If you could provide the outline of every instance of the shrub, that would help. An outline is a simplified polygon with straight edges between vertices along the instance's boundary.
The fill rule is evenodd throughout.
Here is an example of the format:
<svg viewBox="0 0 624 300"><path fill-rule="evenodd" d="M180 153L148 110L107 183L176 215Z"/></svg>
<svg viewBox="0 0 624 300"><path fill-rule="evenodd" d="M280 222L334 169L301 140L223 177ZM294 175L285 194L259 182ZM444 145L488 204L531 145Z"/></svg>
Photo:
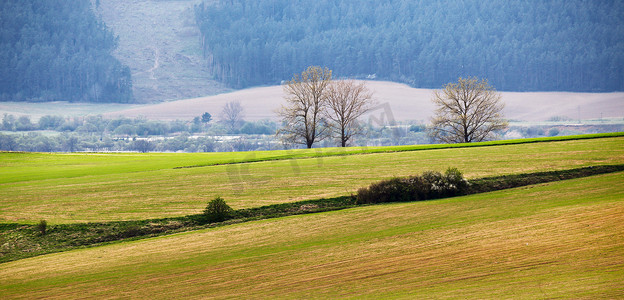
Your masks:
<svg viewBox="0 0 624 300"><path fill-rule="evenodd" d="M468 183L463 177L462 173L457 168L448 168L444 174L436 171L426 171L420 176L414 176L403 178L394 178L371 184L368 188L363 188L359 189L356 197L357 204L363 204L412 201L434 199L465 194L467 191Z"/></svg>
<svg viewBox="0 0 624 300"><path fill-rule="evenodd" d="M47 222L46 220L42 220L37 224L36 228L38 232L39 231L41 235L45 235L47 230Z"/></svg>
<svg viewBox="0 0 624 300"><path fill-rule="evenodd" d="M450 197L466 193L468 186L468 182L464 178L462 173L456 168L448 168L443 175L438 172L424 172L423 177L430 183L431 189L428 199L433 199L446 197ZM426 174L428 173L436 173L434 174Z"/></svg>
<svg viewBox="0 0 624 300"><path fill-rule="evenodd" d="M230 218L232 214L233 210L226 203L222 197L218 197L209 202L204 212L205 217L207 222L219 222L224 221Z"/></svg>

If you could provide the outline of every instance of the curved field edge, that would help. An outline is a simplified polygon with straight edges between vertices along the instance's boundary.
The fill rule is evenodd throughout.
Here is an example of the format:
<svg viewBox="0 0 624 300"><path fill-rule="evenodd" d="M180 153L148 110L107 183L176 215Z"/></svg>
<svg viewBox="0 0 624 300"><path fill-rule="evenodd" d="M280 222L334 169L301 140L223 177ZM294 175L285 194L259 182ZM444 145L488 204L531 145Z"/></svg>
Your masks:
<svg viewBox="0 0 624 300"><path fill-rule="evenodd" d="M339 297L416 298L451 298L459 296L471 298L618 298L624 295L621 279L624 273L624 198L624 172L435 201L370 206L332 212L273 219L48 255L0 264L0 297L5 298L29 298L110 297L122 295L131 298L209 297L214 299L233 298L335 298Z"/></svg>
<svg viewBox="0 0 624 300"><path fill-rule="evenodd" d="M178 168L185 168L202 167L220 164L226 164L247 163L276 160L323 157L349 155L365 154L386 153L431 150L461 148L511 145L546 142L563 141L616 137L620 137L624 136L624 132L616 132L614 133L605 133L563 136L506 140L489 141L483 142L467 143L445 144L409 145L374 147L355 147L333 148L318 148L314 149L286 150L287 151L297 151L302 152L269 157L264 157L255 158L253 153L244 160L223 163L205 164L177 167Z"/></svg>
<svg viewBox="0 0 624 300"><path fill-rule="evenodd" d="M562 170L590 166L624 164L624 137L610 137L597 139L588 139L495 146L428 150L283 160L239 164L219 165L200 168L166 169L118 174L93 174L72 178L53 178L0 184L0 223L35 223L44 218L50 224L97 222L177 217L199 213L210 199L221 196L235 209L252 208L268 205L348 195L373 182L397 176L410 176L429 170L442 171L449 167L458 167L468 179L492 176ZM56 165L49 166L35 159L23 163L43 172L64 172ZM93 166L79 165L86 169L110 166L105 157L91 162ZM157 164L161 161L143 158L143 162ZM124 163L116 164L111 167L123 169Z"/></svg>
<svg viewBox="0 0 624 300"><path fill-rule="evenodd" d="M352 155L417 151L460 148L496 146L561 141L620 137L624 136L624 131L615 133L608 133L507 140L470 143L446 144L413 145L375 147L347 147L262 151L219 153L70 153L36 153L14 152L0 152L0 184L27 181L61 178L73 178L94 175L108 175L161 170L166 169L188 168L270 161L274 161Z"/></svg>

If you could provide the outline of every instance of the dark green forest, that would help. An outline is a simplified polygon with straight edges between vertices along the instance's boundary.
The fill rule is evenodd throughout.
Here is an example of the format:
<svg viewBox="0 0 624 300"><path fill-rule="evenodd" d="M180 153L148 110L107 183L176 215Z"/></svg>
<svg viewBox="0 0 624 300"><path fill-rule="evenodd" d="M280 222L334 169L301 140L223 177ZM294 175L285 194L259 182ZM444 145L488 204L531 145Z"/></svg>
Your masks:
<svg viewBox="0 0 624 300"><path fill-rule="evenodd" d="M129 68L121 63L111 54L117 45L117 39L95 13L90 0L13 0L0 2L0 101L55 101L118 102L126 103L133 101L131 76Z"/></svg>
<svg viewBox="0 0 624 300"><path fill-rule="evenodd" d="M369 0L355 1L317 0L265 0L259 1L221 0L205 2L195 7L196 19L201 31L203 51L209 67L218 79L235 87L281 83L311 64L331 68L335 77L373 78L403 82L416 87L437 88L462 76L475 76L488 79L499 91L562 91L603 92L624 90L624 1L584 1L572 0L544 1L471 0L459 1L425 0Z"/></svg>

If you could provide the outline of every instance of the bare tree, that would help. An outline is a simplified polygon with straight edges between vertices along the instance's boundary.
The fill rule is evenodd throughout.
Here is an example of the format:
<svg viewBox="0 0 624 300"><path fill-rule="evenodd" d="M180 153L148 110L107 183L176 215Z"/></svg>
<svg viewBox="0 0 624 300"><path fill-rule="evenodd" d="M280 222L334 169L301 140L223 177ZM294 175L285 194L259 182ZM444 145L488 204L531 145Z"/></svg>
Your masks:
<svg viewBox="0 0 624 300"><path fill-rule="evenodd" d="M331 70L313 65L300 74L295 74L292 79L284 85L285 98L287 102L287 106L282 106L277 113L282 119L285 126L277 132L283 141L290 143L304 144L310 149L315 141L323 139L326 135L327 129L324 125L323 114L323 110L327 100L327 88L331 80Z"/></svg>
<svg viewBox="0 0 624 300"><path fill-rule="evenodd" d="M502 130L509 125L503 118L502 112L504 104L501 100L501 95L485 80L480 81L476 78L459 78L457 83L449 83L440 91L436 91L432 100L437 107L429 132L430 136L439 141L447 143L476 142L493 139L495 131Z"/></svg>
<svg viewBox="0 0 624 300"><path fill-rule="evenodd" d="M240 125L243 121L244 115L244 110L242 106L239 101L232 101L225 104L222 111L220 116L221 120L227 127L229 132L234 132Z"/></svg>
<svg viewBox="0 0 624 300"><path fill-rule="evenodd" d="M325 114L330 123L330 129L335 137L339 139L342 147L346 147L347 143L353 136L361 133L362 128L358 123L358 118L370 110L373 103L372 94L365 85L364 81L358 84L351 80L341 80L339 81L334 81L329 85L327 96L327 107Z"/></svg>

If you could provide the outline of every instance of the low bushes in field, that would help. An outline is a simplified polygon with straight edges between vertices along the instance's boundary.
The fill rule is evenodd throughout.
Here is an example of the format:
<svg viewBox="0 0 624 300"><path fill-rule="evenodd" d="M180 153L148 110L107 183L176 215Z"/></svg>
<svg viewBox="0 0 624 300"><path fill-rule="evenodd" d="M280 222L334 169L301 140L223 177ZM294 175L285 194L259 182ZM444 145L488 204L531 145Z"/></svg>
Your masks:
<svg viewBox="0 0 624 300"><path fill-rule="evenodd" d="M394 178L374 183L368 187L359 189L357 193L356 200L358 204L366 204L392 202L401 202L434 199L456 196L465 194L468 189L468 183L464 178L461 172L456 168L449 168L443 173L432 171L427 171L419 176L413 176L401 178Z"/></svg>
<svg viewBox="0 0 624 300"><path fill-rule="evenodd" d="M516 174L474 179L468 182L457 168L448 168L444 174L439 172L431 171L424 172L422 175L385 180L372 184L368 187L359 189L356 198L356 204L369 204L391 202L402 202L435 199L462 195L482 193L536 184L583 177L614 172L624 171L624 165L603 165L564 170L550 171L525 174Z"/></svg>

